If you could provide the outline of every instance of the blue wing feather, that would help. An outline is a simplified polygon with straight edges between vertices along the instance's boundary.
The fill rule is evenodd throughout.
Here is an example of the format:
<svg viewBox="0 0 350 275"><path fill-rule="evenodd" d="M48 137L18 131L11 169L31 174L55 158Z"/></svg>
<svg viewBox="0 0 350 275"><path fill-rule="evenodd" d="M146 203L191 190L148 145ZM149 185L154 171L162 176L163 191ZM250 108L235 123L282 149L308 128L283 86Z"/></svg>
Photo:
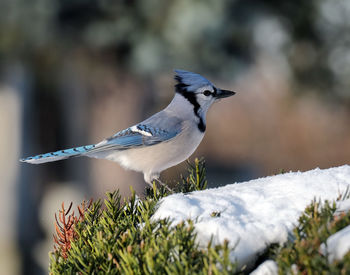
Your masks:
<svg viewBox="0 0 350 275"><path fill-rule="evenodd" d="M97 144L95 148L89 151L89 153L93 153L98 152L109 150L124 150L134 148L147 146L151 146L157 144L161 142L165 142L171 139L176 136L179 132L178 130L168 131L155 127L143 124L139 124L119 132L102 142Z"/></svg>
<svg viewBox="0 0 350 275"><path fill-rule="evenodd" d="M142 123L126 129L117 133L111 137L95 145L89 145L72 148L38 155L22 159L20 161L36 164L60 160L83 155L92 156L96 153L103 152L110 150L124 150L133 148L137 148L154 145L159 143L168 141L176 136L180 131L180 125L176 124L179 127L172 127L172 130L165 130L158 127L153 127L144 123Z"/></svg>

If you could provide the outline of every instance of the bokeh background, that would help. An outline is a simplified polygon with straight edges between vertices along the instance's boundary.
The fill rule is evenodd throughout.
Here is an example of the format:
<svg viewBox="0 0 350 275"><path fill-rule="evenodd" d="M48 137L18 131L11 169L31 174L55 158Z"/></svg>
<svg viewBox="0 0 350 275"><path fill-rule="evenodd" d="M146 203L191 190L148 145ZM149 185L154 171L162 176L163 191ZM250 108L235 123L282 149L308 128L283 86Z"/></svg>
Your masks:
<svg viewBox="0 0 350 275"><path fill-rule="evenodd" d="M197 72L204 75L219 87L237 91L236 95L213 106L208 115L206 136L194 156L205 157L210 186L222 185L291 170L308 170L316 167L325 168L350 163L350 1L344 0L266 0L198 1L177 0L122 1L100 0L0 0L0 210L0 265L2 274L46 274L48 267L48 251L52 249L52 239L54 216L62 201L78 203L85 198L103 198L105 191L120 188L122 194L128 196L131 184L141 197L145 186L141 174L124 170L117 165L107 161L80 158L37 166L19 163L20 157L97 142L145 118L166 106L173 96L173 69L178 68ZM185 170L186 166L182 164L162 174L164 180L175 182Z"/></svg>

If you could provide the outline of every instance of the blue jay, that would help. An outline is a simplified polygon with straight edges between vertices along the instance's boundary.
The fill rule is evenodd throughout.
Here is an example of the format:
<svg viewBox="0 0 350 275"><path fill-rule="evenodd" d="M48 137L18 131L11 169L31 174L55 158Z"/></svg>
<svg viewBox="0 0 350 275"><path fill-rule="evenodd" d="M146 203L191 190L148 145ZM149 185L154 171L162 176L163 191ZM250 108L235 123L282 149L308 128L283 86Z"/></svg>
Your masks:
<svg viewBox="0 0 350 275"><path fill-rule="evenodd" d="M117 162L124 168L133 170L143 172L145 181L151 185L153 180L159 181L160 172L170 167L174 166L187 159L195 150L203 139L206 128L206 114L210 106L219 99L231 96L236 92L216 88L210 81L198 74L182 70L175 70L176 74L175 96L166 108L140 123L123 130L104 140L96 144L77 147L25 158L20 161L33 164L37 164L65 159L73 157L83 156L95 158L106 159Z"/></svg>

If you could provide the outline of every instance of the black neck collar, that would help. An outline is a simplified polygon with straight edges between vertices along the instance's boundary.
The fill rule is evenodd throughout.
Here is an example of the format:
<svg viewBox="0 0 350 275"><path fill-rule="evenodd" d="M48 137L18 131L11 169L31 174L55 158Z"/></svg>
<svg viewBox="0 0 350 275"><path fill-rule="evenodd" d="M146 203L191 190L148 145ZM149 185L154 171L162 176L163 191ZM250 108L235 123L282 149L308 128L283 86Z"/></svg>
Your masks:
<svg viewBox="0 0 350 275"><path fill-rule="evenodd" d="M176 93L180 94L185 98L193 105L193 109L195 116L197 116L199 120L198 124L197 125L200 132L205 132L206 128L206 126L202 118L199 113L200 105L197 100L196 95L196 94L192 92L188 92L187 89L188 85L187 85L183 83L179 83L175 85L175 89Z"/></svg>

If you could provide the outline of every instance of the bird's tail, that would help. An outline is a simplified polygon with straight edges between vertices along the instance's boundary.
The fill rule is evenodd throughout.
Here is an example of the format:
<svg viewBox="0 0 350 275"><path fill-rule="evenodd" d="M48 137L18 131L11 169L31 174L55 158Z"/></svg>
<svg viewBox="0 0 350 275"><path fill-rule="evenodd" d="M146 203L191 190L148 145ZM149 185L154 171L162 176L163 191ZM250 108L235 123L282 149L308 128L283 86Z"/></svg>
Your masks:
<svg viewBox="0 0 350 275"><path fill-rule="evenodd" d="M95 148L95 145L85 145L87 146L82 146L74 148L67 149L54 152L47 153L34 156L21 159L20 160L21 162L25 162L33 164L39 164L47 162L51 162L79 156L86 154L86 153Z"/></svg>

